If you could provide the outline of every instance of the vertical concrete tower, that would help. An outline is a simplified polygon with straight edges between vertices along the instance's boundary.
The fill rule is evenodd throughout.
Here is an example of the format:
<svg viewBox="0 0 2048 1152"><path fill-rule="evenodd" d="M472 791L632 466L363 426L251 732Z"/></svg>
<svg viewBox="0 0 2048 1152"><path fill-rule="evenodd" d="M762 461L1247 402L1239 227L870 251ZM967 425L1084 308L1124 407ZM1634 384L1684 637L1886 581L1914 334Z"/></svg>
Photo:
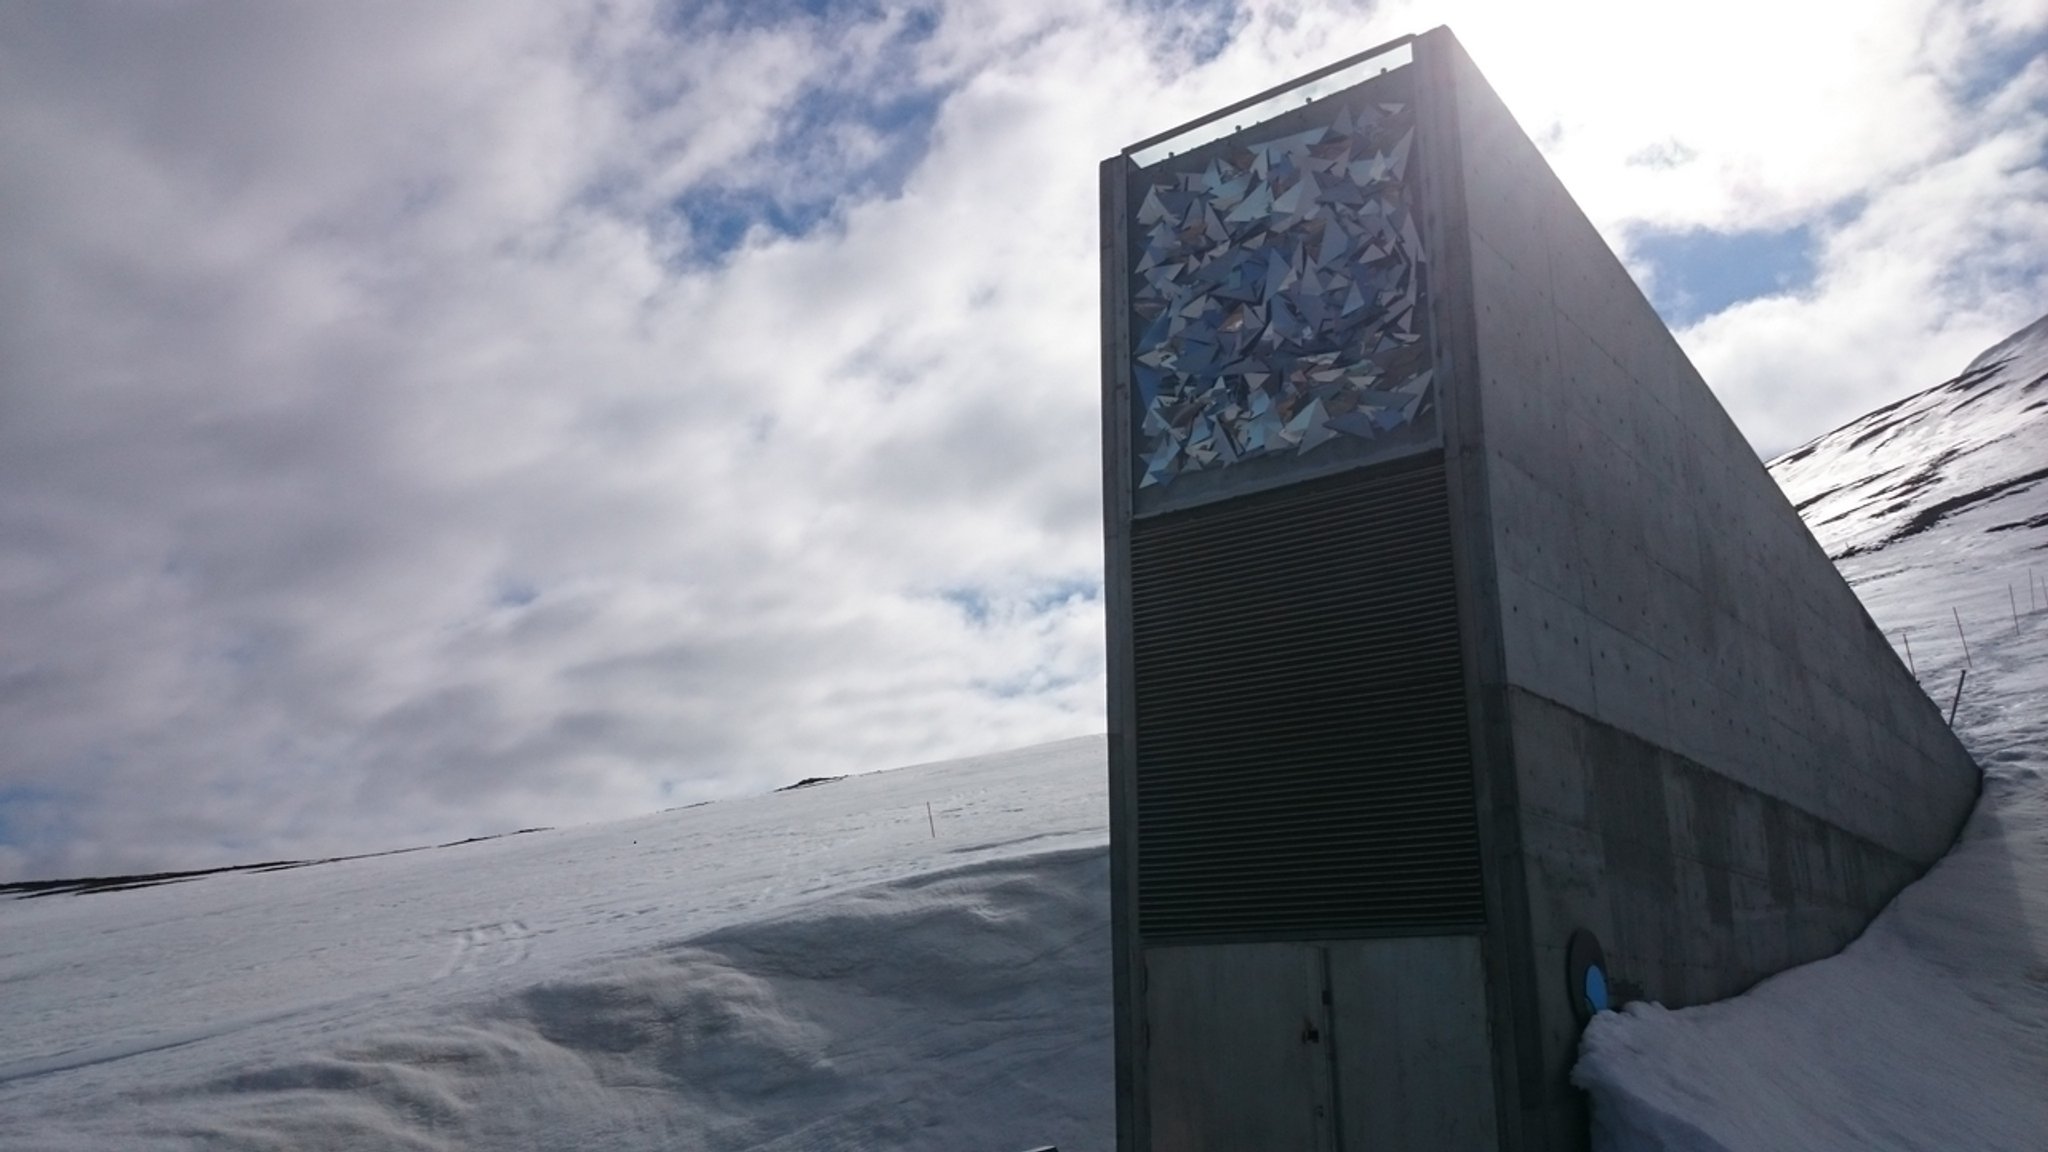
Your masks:
<svg viewBox="0 0 2048 1152"><path fill-rule="evenodd" d="M1445 28L1385 45L1126 150L1102 164L1105 496L1119 1148L1144 1151L1574 1149L1586 1143L1585 1107L1566 1079L1589 994L1582 971L1596 941L1615 979L1671 1006L1716 999L1844 945L1892 895L1946 849L1975 799L1979 774L1628 276Z"/></svg>

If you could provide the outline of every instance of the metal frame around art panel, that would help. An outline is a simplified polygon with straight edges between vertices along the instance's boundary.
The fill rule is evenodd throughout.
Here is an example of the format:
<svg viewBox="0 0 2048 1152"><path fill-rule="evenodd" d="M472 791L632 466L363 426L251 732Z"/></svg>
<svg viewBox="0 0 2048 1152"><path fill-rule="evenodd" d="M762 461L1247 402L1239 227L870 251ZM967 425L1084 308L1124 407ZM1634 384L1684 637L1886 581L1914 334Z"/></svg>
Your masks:
<svg viewBox="0 0 2048 1152"><path fill-rule="evenodd" d="M1149 1147L1148 1104L1139 1072L1135 1038L1145 1034L1142 950L1137 934L1134 688L1129 569L1132 489L1129 357L1129 242L1126 206L1129 160L1120 154L1101 162L1100 188L1103 485L1108 748L1114 1064L1118 1149L1126 1152Z"/></svg>

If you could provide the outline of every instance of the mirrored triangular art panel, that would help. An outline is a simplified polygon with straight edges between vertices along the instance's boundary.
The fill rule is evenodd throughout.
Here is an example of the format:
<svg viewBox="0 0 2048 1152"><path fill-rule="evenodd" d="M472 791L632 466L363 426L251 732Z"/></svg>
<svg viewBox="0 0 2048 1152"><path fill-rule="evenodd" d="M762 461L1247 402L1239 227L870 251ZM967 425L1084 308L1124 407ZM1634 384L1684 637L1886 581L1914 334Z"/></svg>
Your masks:
<svg viewBox="0 0 2048 1152"><path fill-rule="evenodd" d="M1131 285L1137 484L1142 492L1260 459L1355 458L1401 443L1434 440L1436 427L1421 243L1409 183L1415 149L1414 109L1403 77L1374 79L1264 124L1134 172L1130 203L1135 203ZM1295 471L1276 459L1256 471Z"/></svg>

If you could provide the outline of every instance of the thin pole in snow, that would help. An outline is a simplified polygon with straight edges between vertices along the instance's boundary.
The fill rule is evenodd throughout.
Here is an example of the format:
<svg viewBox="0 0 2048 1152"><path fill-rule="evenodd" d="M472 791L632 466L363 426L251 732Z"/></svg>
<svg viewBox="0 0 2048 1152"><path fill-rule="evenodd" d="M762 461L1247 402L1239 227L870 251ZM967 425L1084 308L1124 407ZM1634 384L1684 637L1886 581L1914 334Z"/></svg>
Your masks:
<svg viewBox="0 0 2048 1152"><path fill-rule="evenodd" d="M1959 672L1958 684L1953 698L1948 720L1949 727L1953 728L1962 690L1967 676L1967 668Z"/></svg>
<svg viewBox="0 0 2048 1152"><path fill-rule="evenodd" d="M1967 639L1961 624L1958 611L1952 605L1952 612L1966 657L1966 667L1974 667L1967 644Z"/></svg>
<svg viewBox="0 0 2048 1152"><path fill-rule="evenodd" d="M934 819L930 802L927 802L927 807L928 823L930 827L932 839L936 839L935 819Z"/></svg>
<svg viewBox="0 0 2048 1152"><path fill-rule="evenodd" d="M2008 584L2009 601L2010 603L2014 621L2015 631L2017 632L2019 628L2019 619L2016 604L2016 597L2010 584Z"/></svg>
<svg viewBox="0 0 2048 1152"><path fill-rule="evenodd" d="M1910 637L1908 632L1902 630L1901 637L1904 644L1909 663L1909 669L1917 680L1917 670L1912 653L1910 642Z"/></svg>

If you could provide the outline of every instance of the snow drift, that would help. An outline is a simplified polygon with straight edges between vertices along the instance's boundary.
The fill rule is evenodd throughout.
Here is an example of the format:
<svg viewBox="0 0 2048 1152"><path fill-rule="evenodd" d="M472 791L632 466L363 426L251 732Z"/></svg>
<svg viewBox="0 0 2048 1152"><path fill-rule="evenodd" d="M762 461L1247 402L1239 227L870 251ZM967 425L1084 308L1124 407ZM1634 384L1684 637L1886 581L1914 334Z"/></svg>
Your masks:
<svg viewBox="0 0 2048 1152"><path fill-rule="evenodd" d="M0 901L0 1149L241 1148L976 1149L1107 1148L1113 1128L1103 746L1091 737L1000 756L882 773L630 821L275 872L218 874L166 886Z"/></svg>

